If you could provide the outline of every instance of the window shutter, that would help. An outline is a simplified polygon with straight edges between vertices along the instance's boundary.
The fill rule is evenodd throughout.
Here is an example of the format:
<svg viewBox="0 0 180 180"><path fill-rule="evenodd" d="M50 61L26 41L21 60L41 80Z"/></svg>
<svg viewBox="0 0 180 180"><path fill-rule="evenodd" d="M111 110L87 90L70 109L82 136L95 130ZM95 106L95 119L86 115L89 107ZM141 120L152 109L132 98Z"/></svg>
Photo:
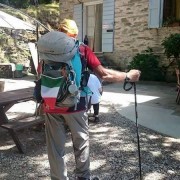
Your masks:
<svg viewBox="0 0 180 180"><path fill-rule="evenodd" d="M149 28L157 28L162 27L163 17L163 4L164 0L149 0L149 20L148 24Z"/></svg>
<svg viewBox="0 0 180 180"><path fill-rule="evenodd" d="M103 0L103 17L102 34L102 51L105 52L113 52L114 40L114 0Z"/></svg>
<svg viewBox="0 0 180 180"><path fill-rule="evenodd" d="M78 35L78 39L79 41L83 41L83 36L82 38L83 34L83 29L82 14L82 4L76 4L78 5L74 5L73 19L74 19L77 24L79 32Z"/></svg>

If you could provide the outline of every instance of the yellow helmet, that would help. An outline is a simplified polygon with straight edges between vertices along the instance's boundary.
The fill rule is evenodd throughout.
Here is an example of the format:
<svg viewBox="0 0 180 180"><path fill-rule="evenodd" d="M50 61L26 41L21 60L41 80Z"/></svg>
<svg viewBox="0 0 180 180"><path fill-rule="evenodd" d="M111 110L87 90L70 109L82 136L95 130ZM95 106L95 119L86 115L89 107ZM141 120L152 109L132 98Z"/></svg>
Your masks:
<svg viewBox="0 0 180 180"><path fill-rule="evenodd" d="M76 22L73 20L68 19L64 19L60 24L58 29L60 29L61 31L61 29L65 30L71 35L78 35L78 28Z"/></svg>

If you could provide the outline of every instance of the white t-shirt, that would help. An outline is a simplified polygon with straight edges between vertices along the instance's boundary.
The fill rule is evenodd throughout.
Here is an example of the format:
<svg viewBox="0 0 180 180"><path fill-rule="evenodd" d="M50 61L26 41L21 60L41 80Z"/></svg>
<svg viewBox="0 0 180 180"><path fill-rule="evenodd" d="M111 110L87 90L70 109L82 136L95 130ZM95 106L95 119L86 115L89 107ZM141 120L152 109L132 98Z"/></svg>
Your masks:
<svg viewBox="0 0 180 180"><path fill-rule="evenodd" d="M91 100L91 104L95 104L99 103L101 99L101 95L100 93L102 90L102 86L98 78L94 74L90 74L90 75L87 86L89 87L93 94L92 95Z"/></svg>

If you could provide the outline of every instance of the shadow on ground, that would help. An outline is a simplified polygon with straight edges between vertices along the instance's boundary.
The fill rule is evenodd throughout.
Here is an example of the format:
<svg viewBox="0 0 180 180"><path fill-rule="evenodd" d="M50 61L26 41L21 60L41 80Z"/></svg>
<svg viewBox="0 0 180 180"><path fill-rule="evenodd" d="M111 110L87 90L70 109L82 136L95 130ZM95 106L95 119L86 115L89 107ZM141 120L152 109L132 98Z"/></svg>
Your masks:
<svg viewBox="0 0 180 180"><path fill-rule="evenodd" d="M91 168L92 176L98 176L103 180L127 180L131 179L134 180L138 179L139 175L138 153L137 144L136 128L135 123L117 113L113 106L105 104L100 105L105 111L101 112L100 119L100 123L96 124L90 121L90 148ZM20 139L26 151L26 154L19 154L11 138L5 130L0 129L0 179L6 180L10 180L14 179L18 180L35 179L45 179L50 180L49 171L49 167L45 141L44 128L40 131L31 130L27 130L19 132ZM141 152L142 170L143 179L150 180L180 180L180 143L179 139L175 139L155 132L146 128L139 126ZM75 165L74 160L72 145L70 133L67 133L66 153L67 152L66 158L67 162L68 172L70 180L74 180L74 169Z"/></svg>

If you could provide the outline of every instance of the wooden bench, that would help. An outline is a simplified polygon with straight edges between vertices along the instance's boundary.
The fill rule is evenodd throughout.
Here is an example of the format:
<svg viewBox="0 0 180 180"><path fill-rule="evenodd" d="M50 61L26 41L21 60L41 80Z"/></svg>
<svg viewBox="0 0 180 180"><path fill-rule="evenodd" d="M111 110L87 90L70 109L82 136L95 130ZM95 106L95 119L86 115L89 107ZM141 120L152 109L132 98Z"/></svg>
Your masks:
<svg viewBox="0 0 180 180"><path fill-rule="evenodd" d="M20 153L24 153L22 146L17 135L17 131L19 130L28 128L39 124L44 123L44 118L40 116L38 116L36 117L35 115L27 118L13 120L9 119L6 113L13 105L23 102L25 102L33 100L33 87L29 87L31 88L27 88L14 90L3 92L0 93L0 127L8 130L16 145ZM25 113L26 112L26 108L24 108Z"/></svg>
<svg viewBox="0 0 180 180"><path fill-rule="evenodd" d="M20 153L24 153L22 145L18 137L17 132L17 131L28 128L41 124L45 123L44 122L44 117L39 116L35 117L37 116L32 116L30 117L29 117L21 119L17 119L13 120L10 122L2 124L0 126L1 127L8 130L16 145Z"/></svg>

